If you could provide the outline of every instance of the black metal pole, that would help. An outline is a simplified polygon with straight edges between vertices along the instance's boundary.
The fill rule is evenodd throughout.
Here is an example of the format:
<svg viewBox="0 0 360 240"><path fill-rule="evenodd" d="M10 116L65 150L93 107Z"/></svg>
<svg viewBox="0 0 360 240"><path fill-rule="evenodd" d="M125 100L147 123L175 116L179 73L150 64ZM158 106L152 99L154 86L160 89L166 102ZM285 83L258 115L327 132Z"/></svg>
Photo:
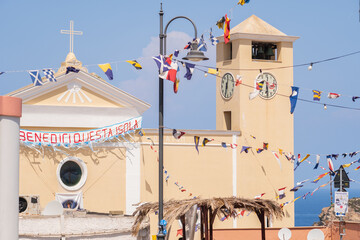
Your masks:
<svg viewBox="0 0 360 240"><path fill-rule="evenodd" d="M163 228L160 224L160 222L163 218L163 129L164 131L163 124L164 117L163 113L164 109L164 105L163 100L164 100L163 85L163 79L159 77L159 208L158 223L159 231L157 235L157 239L161 240L165 239L165 236L163 232ZM162 2L161 4L161 8L159 13L160 19L160 32L159 36L160 44L160 55L163 55L164 38L163 29L163 17L164 13L162 9Z"/></svg>

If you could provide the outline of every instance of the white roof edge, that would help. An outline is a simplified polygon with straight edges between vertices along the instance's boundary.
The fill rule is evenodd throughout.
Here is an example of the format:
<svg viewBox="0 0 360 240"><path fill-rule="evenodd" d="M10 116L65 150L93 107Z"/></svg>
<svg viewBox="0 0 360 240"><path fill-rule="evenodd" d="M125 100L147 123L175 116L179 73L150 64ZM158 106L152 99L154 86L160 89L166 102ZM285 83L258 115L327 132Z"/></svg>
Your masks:
<svg viewBox="0 0 360 240"><path fill-rule="evenodd" d="M195 135L199 135L204 136L202 135L221 136L232 136L234 135L241 136L241 131L236 131L218 130L189 130L185 129L184 131L188 134ZM144 133L154 134L158 134L158 129L151 129L143 128ZM164 134L170 135L172 134L172 130L170 129L165 129L164 132ZM176 129L179 130L184 130L182 129Z"/></svg>
<svg viewBox="0 0 360 240"><path fill-rule="evenodd" d="M233 33L235 34L231 34L231 39L229 40L241 39L245 39L261 41L278 42L294 42L301 37L296 36L292 36L274 35L260 34L240 33ZM219 41L220 42L224 42L223 36L216 37Z"/></svg>
<svg viewBox="0 0 360 240"><path fill-rule="evenodd" d="M59 80L64 77L73 75L74 80L78 79L86 84L87 82L81 80L81 77L79 77L75 74L80 74L86 77L93 79L97 86L93 87L99 87L104 86L100 90L109 95L118 99L118 102L121 102L121 104L124 104L124 96L128 98L127 100L131 104L135 104L140 111L142 113L151 107L151 105L122 90L103 80L97 78L91 74L83 71L78 72L80 73L76 73L62 74L57 77L58 81ZM28 101L40 95L47 90L54 90L58 88L63 86L61 82L45 82L41 87L30 85L26 86L23 88L19 89L7 94L9 96L13 96L23 98L24 102ZM116 94L121 94L123 97L116 96ZM52 88L55 83L57 86L56 88ZM87 84L90 86L93 84L89 83ZM70 82L73 79L69 79ZM113 98L112 100L116 102Z"/></svg>

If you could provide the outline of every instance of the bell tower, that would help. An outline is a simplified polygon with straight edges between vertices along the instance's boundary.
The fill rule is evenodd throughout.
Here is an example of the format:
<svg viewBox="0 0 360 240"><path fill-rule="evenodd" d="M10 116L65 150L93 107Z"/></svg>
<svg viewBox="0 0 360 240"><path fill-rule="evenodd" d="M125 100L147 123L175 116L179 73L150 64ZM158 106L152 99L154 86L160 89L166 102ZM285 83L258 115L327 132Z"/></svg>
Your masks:
<svg viewBox="0 0 360 240"><path fill-rule="evenodd" d="M230 30L231 38L229 43L225 44L222 38L217 46L217 50L216 65L220 72L220 77L217 77L216 86L216 129L221 130L246 131L250 132L254 135L261 135L267 138L272 137L284 137L284 130L287 138L293 139L293 117L290 113L290 105L288 96L291 94L291 87L293 83L293 67L283 68L293 65L293 42L299 37L288 36L264 21L253 15ZM263 89L251 100L249 97L253 91L257 81ZM238 74L241 78L242 84L235 86L233 91L229 90L236 82Z"/></svg>
<svg viewBox="0 0 360 240"><path fill-rule="evenodd" d="M237 196L252 198L262 193L266 193L263 198L272 199L281 203L293 200L293 193L289 191L294 182L293 164L281 155L282 151L294 153L294 129L293 116L290 112L290 103L289 98L293 81L293 43L299 37L289 36L253 15L230 30L230 42L225 44L222 36L218 38L220 42L217 45L216 67L220 73L216 80L216 126L217 130L241 131L241 137L237 140L238 144L252 147L250 154L240 153L237 160ZM294 206L290 205L285 209L287 217L281 222L274 222L274 226L294 226ZM278 189L286 187L286 196L283 200L278 198ZM263 148L263 142L269 143L268 150L258 154L255 148ZM250 226L248 222L239 222L238 226L246 227ZM274 158L276 153L279 159ZM236 78L241 75L241 80Z"/></svg>

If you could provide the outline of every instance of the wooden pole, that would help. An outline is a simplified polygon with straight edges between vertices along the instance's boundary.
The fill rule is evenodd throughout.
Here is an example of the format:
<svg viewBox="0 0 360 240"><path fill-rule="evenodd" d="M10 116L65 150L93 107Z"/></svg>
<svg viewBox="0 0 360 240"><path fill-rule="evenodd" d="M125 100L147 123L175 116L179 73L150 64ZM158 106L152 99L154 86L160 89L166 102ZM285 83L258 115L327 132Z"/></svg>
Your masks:
<svg viewBox="0 0 360 240"><path fill-rule="evenodd" d="M184 240L186 240L186 228L185 224L186 226L185 215L182 215L180 218L182 225L183 239Z"/></svg>
<svg viewBox="0 0 360 240"><path fill-rule="evenodd" d="M205 226L205 240L209 240L209 236L208 221L208 207L206 206L204 206Z"/></svg>
<svg viewBox="0 0 360 240"><path fill-rule="evenodd" d="M265 215L263 211L261 209L260 212L256 212L257 215L260 221L261 225L261 232L262 238L260 239L265 240L266 240L265 235Z"/></svg>
<svg viewBox="0 0 360 240"><path fill-rule="evenodd" d="M210 222L209 220L210 235L210 240L213 240L213 226L211 220L212 214L212 210L210 206L209 208L209 214Z"/></svg>
<svg viewBox="0 0 360 240"><path fill-rule="evenodd" d="M204 235L204 226L205 222L204 211L204 207L202 207L200 208L201 214L200 213L201 217L201 222L200 226L201 224L200 231L200 235L201 233L200 239L203 240L205 236Z"/></svg>

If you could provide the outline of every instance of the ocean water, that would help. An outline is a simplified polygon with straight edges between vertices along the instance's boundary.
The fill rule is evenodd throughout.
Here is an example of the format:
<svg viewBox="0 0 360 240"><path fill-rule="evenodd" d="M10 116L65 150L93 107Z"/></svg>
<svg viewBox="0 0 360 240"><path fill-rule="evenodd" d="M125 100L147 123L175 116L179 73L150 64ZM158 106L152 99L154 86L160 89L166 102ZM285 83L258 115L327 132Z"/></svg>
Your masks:
<svg viewBox="0 0 360 240"><path fill-rule="evenodd" d="M330 206L330 191L329 187L325 187L324 189L320 189L313 194L313 196L308 195L305 199L299 198L295 203L295 226L312 226L314 222L318 222L319 218L318 216L321 212L322 208ZM351 189L351 188L346 190L349 192L349 199L355 197L360 197L360 193L359 189ZM302 196L307 192L311 192L315 189L301 189L295 193L295 197ZM334 196L334 188L333 190L333 198Z"/></svg>

